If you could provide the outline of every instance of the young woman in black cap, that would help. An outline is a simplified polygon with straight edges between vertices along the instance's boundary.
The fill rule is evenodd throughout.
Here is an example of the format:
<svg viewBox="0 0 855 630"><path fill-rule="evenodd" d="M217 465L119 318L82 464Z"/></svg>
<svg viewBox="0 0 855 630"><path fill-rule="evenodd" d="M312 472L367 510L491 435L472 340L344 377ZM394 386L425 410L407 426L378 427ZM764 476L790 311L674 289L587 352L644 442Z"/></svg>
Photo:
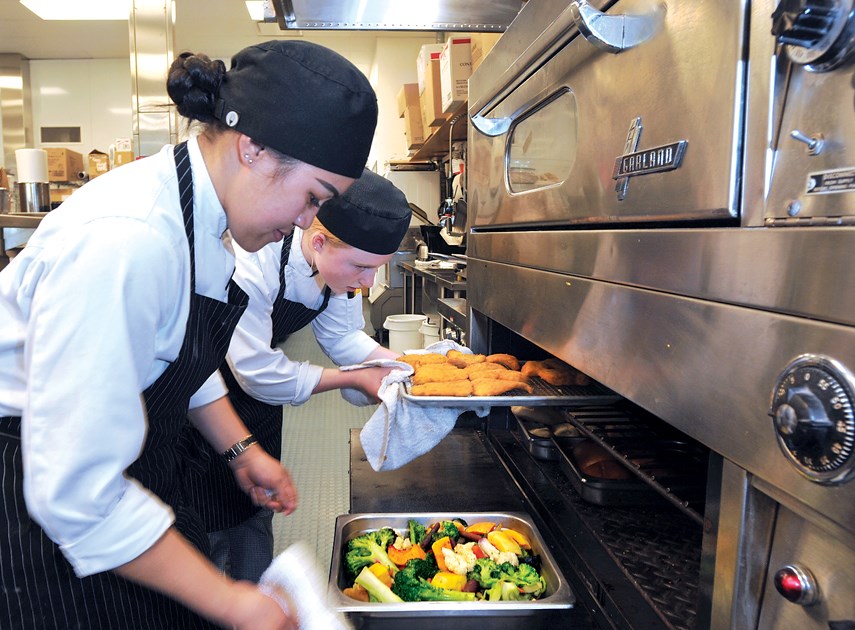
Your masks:
<svg viewBox="0 0 855 630"><path fill-rule="evenodd" d="M0 628L174 629L219 626L252 629L293 627L293 622L277 603L252 585L227 579L205 557L208 541L200 520L186 502L183 432L188 416L256 504L287 513L295 508L296 495L288 474L277 460L258 448L227 400L218 369L248 297L231 281L235 257L224 238L227 228L240 247L252 252L291 233L293 224L308 227L321 204L342 194L362 173L377 120L376 98L366 78L348 60L325 48L304 42L278 41L252 46L233 57L231 70L201 55L182 54L171 69L167 87L182 116L205 124L197 137L108 173L87 184L43 220L26 247L0 275L0 447L3 508L0 512Z"/></svg>
<svg viewBox="0 0 855 630"><path fill-rule="evenodd" d="M252 253L237 249L236 281L251 298L235 332L222 372L229 389L229 398L246 425L269 453L280 454L284 405L301 405L313 394L341 388L355 389L376 402L381 380L390 370L381 368L340 371L290 359L278 346L292 333L310 324L321 348L337 365L351 365L374 359L395 359L399 354L380 345L365 333L361 296L355 290L371 288L377 268L387 263L399 246L410 224L411 210L403 193L386 179L368 170L344 195L323 205L310 229L295 228L293 236ZM273 559L272 511L252 503L235 484L226 465L210 452L204 476L192 475L191 492L193 504L202 515L210 535L212 560L232 577L256 582Z"/></svg>

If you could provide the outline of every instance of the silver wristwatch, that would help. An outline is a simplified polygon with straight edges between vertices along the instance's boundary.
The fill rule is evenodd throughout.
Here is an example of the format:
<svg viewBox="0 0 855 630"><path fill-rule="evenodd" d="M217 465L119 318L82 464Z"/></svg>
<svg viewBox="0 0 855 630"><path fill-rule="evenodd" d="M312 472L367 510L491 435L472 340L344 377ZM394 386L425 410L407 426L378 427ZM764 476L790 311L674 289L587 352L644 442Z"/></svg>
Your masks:
<svg viewBox="0 0 855 630"><path fill-rule="evenodd" d="M221 454L227 463L232 461L241 454L253 445L258 443L257 439L254 435L250 434L233 445Z"/></svg>

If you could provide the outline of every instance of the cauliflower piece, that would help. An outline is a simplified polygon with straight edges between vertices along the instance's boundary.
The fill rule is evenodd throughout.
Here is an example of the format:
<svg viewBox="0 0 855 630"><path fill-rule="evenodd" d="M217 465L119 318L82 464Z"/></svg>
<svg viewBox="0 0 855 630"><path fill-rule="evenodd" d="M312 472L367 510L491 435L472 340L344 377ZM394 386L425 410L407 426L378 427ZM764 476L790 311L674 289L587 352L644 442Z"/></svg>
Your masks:
<svg viewBox="0 0 855 630"><path fill-rule="evenodd" d="M491 559L498 564L509 563L515 567L519 565L519 558L514 552L501 552L485 538L482 538L478 543L481 548L487 555Z"/></svg>
<svg viewBox="0 0 855 630"><path fill-rule="evenodd" d="M442 551L447 569L452 572L458 575L465 575L474 569L477 559L473 551L474 542L456 545L453 551L447 548L443 548Z"/></svg>
<svg viewBox="0 0 855 630"><path fill-rule="evenodd" d="M411 547L412 547L412 543L408 537L404 538L400 536L397 536L394 545L399 550L403 551Z"/></svg>

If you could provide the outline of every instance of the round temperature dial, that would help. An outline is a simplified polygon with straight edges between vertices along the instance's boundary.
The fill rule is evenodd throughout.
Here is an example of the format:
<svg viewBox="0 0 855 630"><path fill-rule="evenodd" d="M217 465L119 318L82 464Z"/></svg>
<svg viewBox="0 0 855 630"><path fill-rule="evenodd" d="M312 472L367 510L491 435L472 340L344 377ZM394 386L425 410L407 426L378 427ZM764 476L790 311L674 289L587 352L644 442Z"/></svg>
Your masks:
<svg viewBox="0 0 855 630"><path fill-rule="evenodd" d="M853 34L855 34L855 18L853 18L853 0L780 0L772 16L772 33L778 42L786 47L787 54L795 63L804 65L810 70L821 72L831 70L843 63L853 51Z"/></svg>
<svg viewBox="0 0 855 630"><path fill-rule="evenodd" d="M855 446L855 413L853 406L855 388L852 376L840 363L825 357L805 355L792 362L782 373L774 390L770 412L782 450L801 472L814 481L827 484L843 482L849 478L855 468L853 453Z"/></svg>

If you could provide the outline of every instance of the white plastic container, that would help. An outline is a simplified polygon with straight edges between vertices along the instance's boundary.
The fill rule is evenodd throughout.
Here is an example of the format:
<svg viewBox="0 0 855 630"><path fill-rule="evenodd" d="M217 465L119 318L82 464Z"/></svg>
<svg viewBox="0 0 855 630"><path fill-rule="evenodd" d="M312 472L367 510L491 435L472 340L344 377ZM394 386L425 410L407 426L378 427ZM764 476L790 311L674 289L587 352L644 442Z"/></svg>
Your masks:
<svg viewBox="0 0 855 630"><path fill-rule="evenodd" d="M422 343L422 347L425 348L434 343L440 341L439 326L437 323L433 323L426 319L421 325L419 329L423 339Z"/></svg>
<svg viewBox="0 0 855 630"><path fill-rule="evenodd" d="M426 321L426 315L410 314L395 314L387 317L383 325L384 328L389 331L389 348L394 351L402 353L406 350L423 347L423 338L420 329L421 325Z"/></svg>

